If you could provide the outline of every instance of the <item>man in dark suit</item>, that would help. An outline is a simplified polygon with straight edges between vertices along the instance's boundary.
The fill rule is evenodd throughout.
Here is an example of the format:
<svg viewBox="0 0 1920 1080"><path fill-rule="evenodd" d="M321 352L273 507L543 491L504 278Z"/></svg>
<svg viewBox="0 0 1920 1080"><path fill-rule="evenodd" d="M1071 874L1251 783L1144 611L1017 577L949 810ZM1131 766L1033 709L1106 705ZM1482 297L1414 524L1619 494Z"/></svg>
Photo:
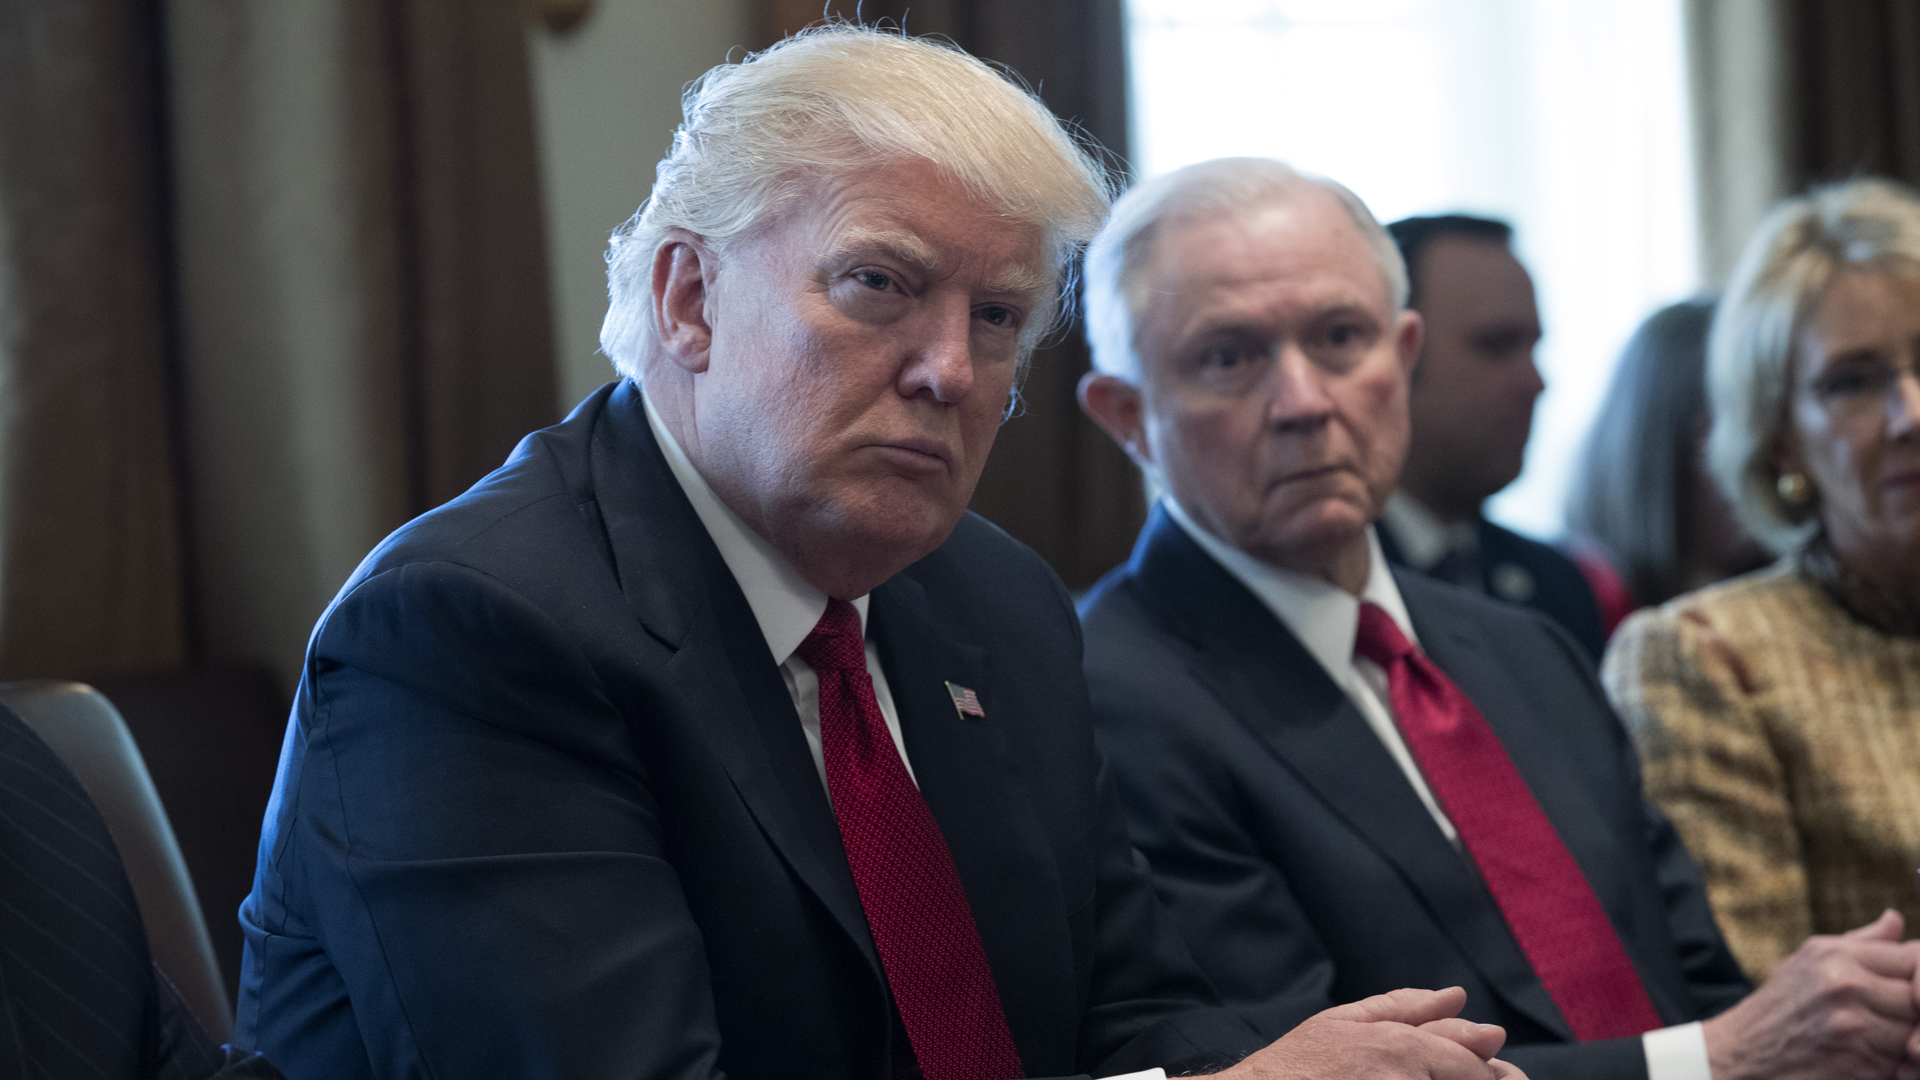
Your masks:
<svg viewBox="0 0 1920 1080"><path fill-rule="evenodd" d="M1378 536L1387 558L1460 586L1540 610L1564 626L1597 662L1606 642L1602 614L1594 592L1579 565L1556 549L1490 522L1481 511L1484 501L1513 482L1521 470L1536 400L1544 388L1533 354L1542 332L1532 279L1510 249L1512 227L1499 220L1455 214L1404 219L1387 226L1405 262L1409 284L1408 306L1421 314L1424 328L1422 354L1410 387L1411 448L1398 491L1386 504Z"/></svg>
<svg viewBox="0 0 1920 1080"><path fill-rule="evenodd" d="M0 1077L92 1077L104 1080L271 1080L280 1076L261 1056L217 1046L187 1009L173 985L151 961L148 940L129 880L105 823L86 791L58 755L16 714L0 706L0 1044Z"/></svg>
<svg viewBox="0 0 1920 1080"><path fill-rule="evenodd" d="M1087 256L1087 312L1097 371L1082 382L1082 404L1165 489L1129 563L1098 585L1082 606L1096 726L1138 843L1197 959L1230 1005L1265 1033L1281 1032L1327 1005L1403 984L1466 987L1466 1016L1506 1026L1511 1058L1537 1077L1912 1076L1915 954L1894 913L1845 937L1814 939L1753 994L1714 925L1701 884L1674 830L1641 796L1636 759L1577 642L1542 615L1388 567L1370 528L1407 452L1407 378L1419 353L1420 317L1404 308L1405 274L1390 240L1352 193L1270 161L1209 162L1150 181L1124 196Z"/></svg>
<svg viewBox="0 0 1920 1080"><path fill-rule="evenodd" d="M994 1078L1224 1068L1231 1076L1509 1077L1489 1061L1502 1035L1450 1017L1463 995L1409 991L1320 1016L1273 1045L1215 1002L1141 876L1093 748L1074 611L1060 583L1034 555L965 510L1023 362L1052 319L1064 264L1106 209L1100 170L1030 95L958 50L841 25L801 36L702 79L648 203L613 246L604 346L622 374L462 497L401 529L368 557L315 628L243 920L248 939L238 1029L298 1080L323 1077Z"/></svg>

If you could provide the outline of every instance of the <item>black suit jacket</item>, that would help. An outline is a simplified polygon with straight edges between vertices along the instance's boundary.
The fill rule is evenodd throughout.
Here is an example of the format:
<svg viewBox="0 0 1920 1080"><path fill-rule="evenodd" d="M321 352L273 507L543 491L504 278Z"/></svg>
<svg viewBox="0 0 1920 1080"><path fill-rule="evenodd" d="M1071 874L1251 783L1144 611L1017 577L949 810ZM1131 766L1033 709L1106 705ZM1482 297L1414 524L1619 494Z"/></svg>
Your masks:
<svg viewBox="0 0 1920 1080"><path fill-rule="evenodd" d="M106 825L81 784L59 757L16 714L0 706L0 1077L86 1077L107 1080L275 1079L280 1075L260 1057L217 1047L190 1014L169 981L152 965L147 938L134 895Z"/></svg>
<svg viewBox="0 0 1920 1080"><path fill-rule="evenodd" d="M1552 618L1581 644L1591 662L1597 664L1604 651L1607 633L1593 589L1575 562L1556 548L1497 525L1481 516L1475 524L1482 579L1480 587L1484 594L1528 606ZM1525 597L1507 596L1501 590L1503 566L1522 570L1531 590ZM1383 520L1377 528L1382 547L1389 561L1403 567L1407 563L1391 528Z"/></svg>
<svg viewBox="0 0 1920 1080"><path fill-rule="evenodd" d="M653 441L636 387L624 381L595 393L559 426L528 436L507 464L465 495L398 531L370 555L315 627L262 840L256 886L246 905L240 1038L269 1051L294 1080L365 1077L887 1077L895 1017L828 801L793 706L749 606ZM1022 1059L1032 1076L1202 1065L1248 1053L1265 1042L1214 1001L1139 871L1093 749L1075 613L1058 581L1035 555L971 515L939 550L873 592L869 617L922 793L948 839ZM986 718L959 715L943 684L975 688Z"/></svg>
<svg viewBox="0 0 1920 1080"><path fill-rule="evenodd" d="M1267 1035L1280 1034L1321 1008L1403 986L1467 988L1466 1017L1507 1027L1510 1058L1537 1079L1644 1076L1644 1055L1636 1038L1578 1045L1469 862L1449 844L1356 706L1262 603L1157 509L1128 564L1098 585L1085 602L1087 667L1099 732L1138 843L1195 956L1229 1004ZM1740 999L1750 988L1718 932L1692 862L1668 822L1642 797L1635 753L1577 646L1560 628L1532 612L1397 570L1395 576L1422 647L1483 712L1592 885L1664 1020L1675 1024L1711 1015Z"/></svg>

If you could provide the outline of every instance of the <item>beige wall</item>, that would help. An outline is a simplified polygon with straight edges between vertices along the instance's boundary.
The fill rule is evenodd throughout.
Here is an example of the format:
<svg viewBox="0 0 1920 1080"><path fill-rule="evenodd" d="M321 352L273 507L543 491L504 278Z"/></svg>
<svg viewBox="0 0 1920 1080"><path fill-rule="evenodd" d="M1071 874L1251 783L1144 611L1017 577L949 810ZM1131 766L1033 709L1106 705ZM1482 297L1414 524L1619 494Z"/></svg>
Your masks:
<svg viewBox="0 0 1920 1080"><path fill-rule="evenodd" d="M746 0L599 0L587 21L570 32L557 35L537 27L530 32L534 88L542 148L560 404L563 411L614 375L607 359L598 353L598 332L606 301L603 254L609 232L633 213L650 189L655 164L663 156L679 118L679 96L684 84L721 61L748 37L749 13Z"/></svg>

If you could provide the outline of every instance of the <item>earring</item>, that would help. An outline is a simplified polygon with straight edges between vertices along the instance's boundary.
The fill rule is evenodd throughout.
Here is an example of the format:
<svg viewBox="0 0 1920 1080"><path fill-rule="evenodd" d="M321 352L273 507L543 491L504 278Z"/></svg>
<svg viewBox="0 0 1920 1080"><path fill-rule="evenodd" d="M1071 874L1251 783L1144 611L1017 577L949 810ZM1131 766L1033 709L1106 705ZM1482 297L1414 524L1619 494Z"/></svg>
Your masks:
<svg viewBox="0 0 1920 1080"><path fill-rule="evenodd" d="M1813 495L1812 483L1805 474L1798 472L1788 472L1779 476L1776 483L1777 492L1783 501L1792 506L1798 506L1807 502Z"/></svg>

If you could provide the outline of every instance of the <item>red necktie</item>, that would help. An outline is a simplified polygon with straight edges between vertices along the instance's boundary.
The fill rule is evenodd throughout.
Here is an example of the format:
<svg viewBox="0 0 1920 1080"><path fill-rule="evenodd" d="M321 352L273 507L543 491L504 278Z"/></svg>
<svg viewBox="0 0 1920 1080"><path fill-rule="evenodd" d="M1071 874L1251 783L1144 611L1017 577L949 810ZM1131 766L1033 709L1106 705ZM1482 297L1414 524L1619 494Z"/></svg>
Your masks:
<svg viewBox="0 0 1920 1080"><path fill-rule="evenodd" d="M818 674L822 746L829 789L848 862L896 1004L922 1073L929 1080L1009 1080L1025 1076L962 885L939 827L909 776L880 710L867 667L860 616L850 603L830 598L826 612L796 653Z"/></svg>
<svg viewBox="0 0 1920 1080"><path fill-rule="evenodd" d="M1409 643L1389 615L1376 604L1362 603L1355 652L1379 665L1387 674L1392 706L1405 739L1532 967L1576 1035L1582 1041L1637 1035L1663 1026L1617 934L1586 878L1478 709L1434 663Z"/></svg>

